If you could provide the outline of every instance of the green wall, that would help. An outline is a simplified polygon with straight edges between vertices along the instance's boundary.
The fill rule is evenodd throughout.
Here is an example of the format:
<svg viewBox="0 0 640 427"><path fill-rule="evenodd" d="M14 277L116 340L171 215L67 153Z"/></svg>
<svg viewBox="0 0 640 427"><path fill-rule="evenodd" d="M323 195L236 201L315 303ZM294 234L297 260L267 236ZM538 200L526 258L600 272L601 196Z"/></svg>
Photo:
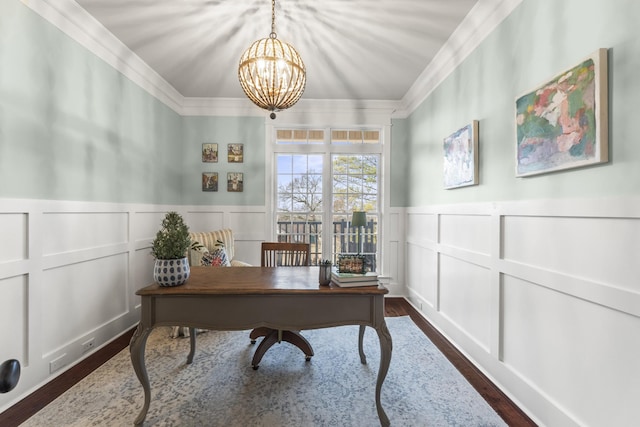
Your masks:
<svg viewBox="0 0 640 427"><path fill-rule="evenodd" d="M408 129L408 121L405 119L393 119L391 129L390 179L391 190L390 199L390 206L395 207L399 207L408 206L408 199L409 191L407 183L406 167L410 164L411 155L406 148L410 144Z"/></svg>
<svg viewBox="0 0 640 427"><path fill-rule="evenodd" d="M182 124L180 116L142 90L125 77L16 0L0 2L0 197L94 201L168 203L181 203L182 164L174 161L182 154Z"/></svg>
<svg viewBox="0 0 640 427"><path fill-rule="evenodd" d="M264 140L264 118L183 117L149 94L17 0L3 0L0 4L0 198L13 198L169 204L205 204L264 205ZM201 188L201 172L217 171L226 180L226 172L245 172L245 192L227 194L225 185L216 193L202 193ZM223 151L228 143L245 143L245 163L231 166L223 155L217 164L202 164L200 154L203 142L218 142Z"/></svg>
<svg viewBox="0 0 640 427"><path fill-rule="evenodd" d="M405 206L501 200L619 196L640 194L640 147L635 136L635 109L630 108L640 92L640 81L636 76L640 66L640 31L635 17L640 16L640 2L619 0L525 0L407 119L393 122L401 138L393 138L393 152L411 153L407 160L404 178L394 175L393 192L409 182ZM599 48L609 48L609 99L610 129L609 133L610 161L605 164L524 178L515 178L515 99L595 52ZM474 119L479 120L480 185L444 191L442 181L442 142L445 137ZM394 171L400 164L396 161L392 163Z"/></svg>

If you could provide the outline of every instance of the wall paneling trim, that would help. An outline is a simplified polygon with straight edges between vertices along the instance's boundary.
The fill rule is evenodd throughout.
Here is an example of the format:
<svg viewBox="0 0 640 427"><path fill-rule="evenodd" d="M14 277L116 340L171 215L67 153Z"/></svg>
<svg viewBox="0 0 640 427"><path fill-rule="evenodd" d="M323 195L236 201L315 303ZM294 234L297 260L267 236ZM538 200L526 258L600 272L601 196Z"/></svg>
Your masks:
<svg viewBox="0 0 640 427"><path fill-rule="evenodd" d="M406 291L410 301L540 425L587 426L612 425L633 425L640 416L640 409L631 402L640 401L640 342L637 338L640 324L640 199L636 198L544 200L432 206L406 209Z"/></svg>
<svg viewBox="0 0 640 427"><path fill-rule="evenodd" d="M150 245L166 211L174 210L182 213L192 231L204 231L227 227L234 229L236 258L259 265L259 242L264 240L265 208L237 206L180 206L104 203L23 199L0 199L0 233L2 237L0 248L0 295L3 305L0 315L0 324L9 326L0 330L0 360L15 358L21 362L22 374L18 386L9 393L0 395L1 412L134 326L139 320L139 299L134 292L153 281L152 268L154 261L150 254ZM92 350L83 353L83 344L94 339Z"/></svg>

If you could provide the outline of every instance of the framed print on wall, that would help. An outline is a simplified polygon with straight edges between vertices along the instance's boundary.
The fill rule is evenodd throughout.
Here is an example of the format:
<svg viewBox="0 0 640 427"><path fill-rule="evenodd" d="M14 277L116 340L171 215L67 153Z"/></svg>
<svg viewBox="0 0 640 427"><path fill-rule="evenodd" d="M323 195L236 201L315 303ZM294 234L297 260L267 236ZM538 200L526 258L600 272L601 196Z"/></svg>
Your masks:
<svg viewBox="0 0 640 427"><path fill-rule="evenodd" d="M228 163L243 163L243 144L228 144L228 153L227 157Z"/></svg>
<svg viewBox="0 0 640 427"><path fill-rule="evenodd" d="M602 48L575 66L565 71L531 91L516 99L516 122L517 138L516 161L516 176L521 177L606 162L608 161L608 122L607 49Z"/></svg>
<svg viewBox="0 0 640 427"><path fill-rule="evenodd" d="M444 149L444 169L443 180L445 189L449 189L473 185L477 185L479 181L478 152L478 121L474 119L471 123L460 129L444 139L443 147Z"/></svg>
<svg viewBox="0 0 640 427"><path fill-rule="evenodd" d="M243 173L235 172L231 172L227 174L227 192L243 192Z"/></svg>
<svg viewBox="0 0 640 427"><path fill-rule="evenodd" d="M209 163L218 163L218 143L202 143L202 162Z"/></svg>
<svg viewBox="0 0 640 427"><path fill-rule="evenodd" d="M218 172L206 172L202 174L202 191L211 192L218 192Z"/></svg>

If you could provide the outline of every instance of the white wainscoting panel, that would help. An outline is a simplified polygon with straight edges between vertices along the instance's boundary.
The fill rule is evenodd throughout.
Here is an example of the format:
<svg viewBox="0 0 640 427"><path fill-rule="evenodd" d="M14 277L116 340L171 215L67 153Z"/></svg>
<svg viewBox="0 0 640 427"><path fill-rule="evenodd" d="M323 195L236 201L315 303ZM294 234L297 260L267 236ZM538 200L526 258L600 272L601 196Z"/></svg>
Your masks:
<svg viewBox="0 0 640 427"><path fill-rule="evenodd" d="M394 241L396 242L404 240L403 229L404 217L402 212L396 209L392 208L387 216L388 220L386 224L385 233L387 236L389 241Z"/></svg>
<svg viewBox="0 0 640 427"><path fill-rule="evenodd" d="M572 426L635 425L640 417L640 409L634 402L640 401L640 342L637 338L640 323L640 197L622 197L608 199L542 200L434 206L406 209L406 289L409 300L468 357L541 426Z"/></svg>
<svg viewBox="0 0 640 427"><path fill-rule="evenodd" d="M0 330L0 363L5 360L10 359L19 359L23 364L28 361L27 342L28 308L27 275L21 275L0 279L0 299L2 302L2 309L0 309L0 323L3 327Z"/></svg>
<svg viewBox="0 0 640 427"><path fill-rule="evenodd" d="M434 213L412 213L406 218L406 237L412 241L429 242L437 242L438 238L438 215Z"/></svg>
<svg viewBox="0 0 640 427"><path fill-rule="evenodd" d="M483 254L489 254L491 247L491 217L487 215L441 215L440 222L440 243L443 245L458 248L463 248L464 250Z"/></svg>
<svg viewBox="0 0 640 427"><path fill-rule="evenodd" d="M43 329L43 348L44 356L59 350L67 344L82 337L88 331L92 331L114 319L127 314L128 260L124 253L116 256L97 259L92 261L63 266L45 271L43 275L41 320Z"/></svg>
<svg viewBox="0 0 640 427"><path fill-rule="evenodd" d="M599 426L610 425L615 426L632 425L633 421L640 419L640 407L635 403L640 401L640 369L637 364L640 359L640 340L631 338L638 335L638 318L624 313L529 282L505 275L503 287L503 358L506 365L536 389L542 391L566 411L574 414L581 424Z"/></svg>
<svg viewBox="0 0 640 427"><path fill-rule="evenodd" d="M382 264L378 267L383 275L380 280L389 290L388 296L403 296L404 294L405 251L404 238L404 210L395 208L391 208L383 218L381 246L382 258Z"/></svg>
<svg viewBox="0 0 640 427"><path fill-rule="evenodd" d="M44 212L42 225L46 231L42 241L42 254L46 255L76 251L128 242L128 214L124 212Z"/></svg>
<svg viewBox="0 0 640 427"><path fill-rule="evenodd" d="M387 258L387 263L385 267L385 276L390 278L391 280L388 286L397 285L400 277L399 270L403 259L402 257L403 251L400 251L400 246L401 246L399 241L388 241L386 249L389 253L389 255Z"/></svg>
<svg viewBox="0 0 640 427"><path fill-rule="evenodd" d="M491 274L488 268L477 265L445 255L441 255L439 269L439 288L440 312L488 352L490 345L492 310Z"/></svg>
<svg viewBox="0 0 640 427"><path fill-rule="evenodd" d="M504 259L554 271L573 276L586 278L590 280L624 288L631 291L640 292L640 246L635 242L640 242L640 218L630 218L574 217L576 216L556 217L504 216L504 244L503 249Z"/></svg>
<svg viewBox="0 0 640 427"><path fill-rule="evenodd" d="M263 241L266 239L265 232L265 215L264 211L260 212L246 211L238 211L237 209L230 213L228 223L230 228L234 230L234 235L237 234L240 240L255 240Z"/></svg>
<svg viewBox="0 0 640 427"><path fill-rule="evenodd" d="M128 296L130 304L137 311L140 307L140 297L134 294L139 290L153 283L153 269L155 261L150 252L150 248L144 248L142 249L137 249L132 253L131 262L131 269L130 273L132 286L129 287L129 294Z"/></svg>
<svg viewBox="0 0 640 427"><path fill-rule="evenodd" d="M224 220L225 214L224 209L216 210L216 207L208 207L208 210L199 210L197 211L189 210L185 217L190 227L190 231L197 232L201 232L212 231L231 227L227 227Z"/></svg>
<svg viewBox="0 0 640 427"><path fill-rule="evenodd" d="M150 245L151 242L160 228L166 212L173 209L163 209L165 210L149 211L145 210L135 211L132 216L131 221L132 233L132 237L135 242L142 242ZM186 217L185 220L189 223ZM174 208L173 210L178 210Z"/></svg>
<svg viewBox="0 0 640 427"><path fill-rule="evenodd" d="M28 225L28 215L25 213L0 213L0 235L4 244L0 244L0 264L7 262L26 259L28 255L28 239L27 235Z"/></svg>
<svg viewBox="0 0 640 427"><path fill-rule="evenodd" d="M406 250L407 258L407 279L406 283L416 295L419 295L421 300L415 304L422 309L422 301L437 310L438 304L438 294L437 290L438 284L438 254L433 250L415 245L409 245Z"/></svg>

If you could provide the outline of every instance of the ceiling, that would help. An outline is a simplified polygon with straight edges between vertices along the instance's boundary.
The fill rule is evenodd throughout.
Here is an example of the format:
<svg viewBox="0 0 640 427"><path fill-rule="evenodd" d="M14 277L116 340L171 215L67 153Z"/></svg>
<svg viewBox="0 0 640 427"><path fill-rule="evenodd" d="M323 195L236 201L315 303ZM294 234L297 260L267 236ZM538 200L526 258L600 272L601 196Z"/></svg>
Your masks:
<svg viewBox="0 0 640 427"><path fill-rule="evenodd" d="M401 100L478 0L277 0L276 5L276 32L280 40L290 43L301 55L307 69L307 86L302 99ZM267 0L76 0L77 3L185 97L226 98L245 98L237 77L239 57L254 40L268 37L271 30L271 2Z"/></svg>

